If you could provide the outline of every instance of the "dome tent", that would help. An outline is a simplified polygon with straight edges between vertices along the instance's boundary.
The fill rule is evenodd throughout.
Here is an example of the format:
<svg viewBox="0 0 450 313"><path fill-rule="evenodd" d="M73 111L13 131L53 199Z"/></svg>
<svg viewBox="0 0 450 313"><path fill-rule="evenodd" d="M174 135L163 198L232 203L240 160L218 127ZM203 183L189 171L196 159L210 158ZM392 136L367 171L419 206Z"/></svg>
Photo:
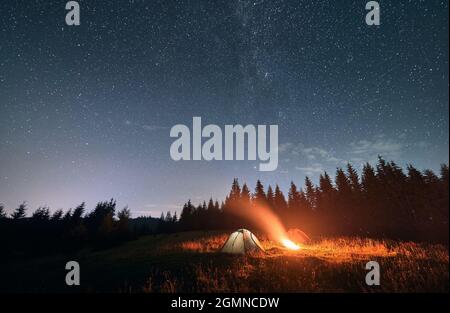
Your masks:
<svg viewBox="0 0 450 313"><path fill-rule="evenodd" d="M263 248L259 241L253 233L246 229L239 229L232 233L228 238L220 251L224 253L237 254L245 254L255 252L264 252Z"/></svg>

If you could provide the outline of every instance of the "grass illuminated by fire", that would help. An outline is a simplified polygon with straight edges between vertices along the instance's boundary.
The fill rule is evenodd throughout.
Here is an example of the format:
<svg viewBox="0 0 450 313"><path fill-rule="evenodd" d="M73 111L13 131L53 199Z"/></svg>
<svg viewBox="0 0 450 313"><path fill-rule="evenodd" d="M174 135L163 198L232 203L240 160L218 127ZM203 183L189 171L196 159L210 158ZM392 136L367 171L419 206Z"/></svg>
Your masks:
<svg viewBox="0 0 450 313"><path fill-rule="evenodd" d="M341 238L321 238L309 244L299 244L300 250L291 250L284 247L278 242L266 239L260 241L266 251L266 254L256 255L252 257L266 258L287 256L292 257L313 257L325 260L331 262L351 262L357 259L363 260L372 257L393 257L397 256L412 257L419 259L433 258L447 262L449 261L448 251L443 246L437 245L438 249L426 249L427 245L423 245L412 242L400 242L388 240L379 240L355 237L351 238L339 237ZM180 249L193 252L202 253L217 253L227 238L226 233L194 240L182 241L177 244L166 246L166 250L175 250Z"/></svg>
<svg viewBox="0 0 450 313"><path fill-rule="evenodd" d="M310 244L301 246L300 250L290 250L283 247L280 243L258 236L267 253L250 255L226 255L218 252L228 237L226 232L186 232L181 233L147 236L104 250L84 250L70 256L65 255L25 260L8 265L7 278L8 284L3 286L8 292L21 291L57 292L61 291L74 292L202 292L449 292L449 259L448 246L397 241L360 238L314 238ZM82 268L83 284L77 289L67 287L55 267L63 269L68 258L77 260ZM376 261L380 264L381 274L381 286L367 286L365 282L366 271L365 266L368 261Z"/></svg>
<svg viewBox="0 0 450 313"><path fill-rule="evenodd" d="M449 255L447 246L362 238L320 238L307 245L301 245L301 250L288 250L278 243L264 238L260 240L267 253L248 256L219 256L218 251L227 238L227 234L205 234L193 240L181 240L177 242L171 242L164 246L165 253L184 251L193 255L202 255L206 261L192 264L192 283L186 284L182 275L177 274L177 271L165 271L162 277L166 279L162 286L148 285L146 291L169 292L185 291L202 292L448 292L449 288ZM381 268L381 286L372 287L365 285L365 263L373 260L378 261ZM162 274L157 269L153 274L154 279Z"/></svg>

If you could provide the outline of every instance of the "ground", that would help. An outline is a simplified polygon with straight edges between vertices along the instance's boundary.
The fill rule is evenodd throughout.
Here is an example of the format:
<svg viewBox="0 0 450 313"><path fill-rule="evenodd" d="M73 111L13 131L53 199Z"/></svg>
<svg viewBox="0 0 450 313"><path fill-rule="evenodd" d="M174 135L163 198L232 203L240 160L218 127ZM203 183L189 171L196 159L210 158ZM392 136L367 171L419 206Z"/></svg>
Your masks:
<svg viewBox="0 0 450 313"><path fill-rule="evenodd" d="M313 238L311 245L305 245L298 251L290 251L265 238L260 238L267 253L262 255L240 256L223 255L217 252L228 236L222 232L186 232L182 233L147 236L109 249L96 251L87 249L70 256L55 256L32 259L2 265L3 271L0 291L53 292L118 292L122 293L159 292L449 292L449 255L447 246L426 244L357 238ZM81 287L65 287L65 263L71 260L79 261L81 269ZM381 286L366 286L365 277L368 272L365 268L367 261L377 261L381 268Z"/></svg>

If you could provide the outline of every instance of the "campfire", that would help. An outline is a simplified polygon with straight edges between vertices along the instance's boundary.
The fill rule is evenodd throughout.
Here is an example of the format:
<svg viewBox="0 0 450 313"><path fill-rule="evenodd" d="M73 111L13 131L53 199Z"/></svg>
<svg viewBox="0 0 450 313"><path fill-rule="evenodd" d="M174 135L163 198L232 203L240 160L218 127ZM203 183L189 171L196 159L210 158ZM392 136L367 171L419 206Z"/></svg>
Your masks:
<svg viewBox="0 0 450 313"><path fill-rule="evenodd" d="M245 205L241 204L232 209L232 213L233 213L246 219L256 225L261 229L273 240L279 243L285 248L289 250L296 251L301 249L300 244L309 242L309 238L305 233L298 229L287 231L277 215L268 207L263 204L256 204L257 209L241 209ZM253 212L259 212L256 214Z"/></svg>
<svg viewBox="0 0 450 313"><path fill-rule="evenodd" d="M289 239L285 238L282 238L281 241L282 245L286 248L292 250L299 250L300 248L301 247Z"/></svg>

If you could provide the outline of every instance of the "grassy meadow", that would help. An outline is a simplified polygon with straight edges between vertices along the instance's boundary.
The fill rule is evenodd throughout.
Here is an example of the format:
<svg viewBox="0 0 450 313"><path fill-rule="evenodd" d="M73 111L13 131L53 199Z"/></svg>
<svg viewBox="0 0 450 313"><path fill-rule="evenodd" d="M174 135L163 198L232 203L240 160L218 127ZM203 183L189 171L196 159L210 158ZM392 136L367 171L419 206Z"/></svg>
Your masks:
<svg viewBox="0 0 450 313"><path fill-rule="evenodd" d="M185 232L181 233L146 236L106 250L85 249L73 255L56 255L2 264L0 292L107 292L130 293L155 292L159 293L190 292L449 292L449 255L448 246L356 238L314 238L311 244L305 245L298 251L287 250L264 237L259 238L267 254L242 256L226 255L217 252L228 237L225 232ZM74 287L65 286L65 263L71 260L79 261L81 269L81 285ZM367 286L365 282L365 263L373 260L379 262L381 269L381 286Z"/></svg>

